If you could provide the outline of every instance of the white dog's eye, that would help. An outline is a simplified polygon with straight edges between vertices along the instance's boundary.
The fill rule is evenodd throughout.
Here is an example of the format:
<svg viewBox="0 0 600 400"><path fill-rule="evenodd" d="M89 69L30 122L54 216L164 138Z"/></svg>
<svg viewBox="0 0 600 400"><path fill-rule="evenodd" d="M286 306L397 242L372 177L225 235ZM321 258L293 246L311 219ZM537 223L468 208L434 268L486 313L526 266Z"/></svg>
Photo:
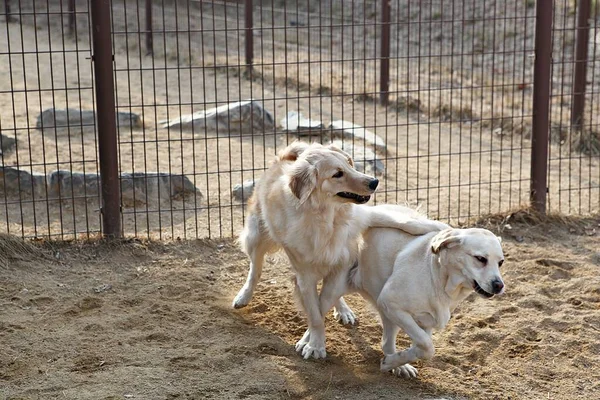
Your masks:
<svg viewBox="0 0 600 400"><path fill-rule="evenodd" d="M500 260L498 264L499 268L500 267L503 265L504 261L505 260Z"/></svg>
<svg viewBox="0 0 600 400"><path fill-rule="evenodd" d="M474 256L475 258L483 264L486 265L488 260L484 257L480 256Z"/></svg>
<svg viewBox="0 0 600 400"><path fill-rule="evenodd" d="M336 172L333 176L333 178L340 178L344 175L343 171L340 171Z"/></svg>

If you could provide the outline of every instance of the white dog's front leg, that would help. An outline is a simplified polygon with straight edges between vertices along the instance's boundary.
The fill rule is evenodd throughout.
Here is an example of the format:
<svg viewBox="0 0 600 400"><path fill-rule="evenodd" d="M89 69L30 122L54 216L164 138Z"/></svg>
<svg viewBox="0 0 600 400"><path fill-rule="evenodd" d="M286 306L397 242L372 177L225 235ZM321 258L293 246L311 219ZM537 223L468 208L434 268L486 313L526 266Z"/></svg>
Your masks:
<svg viewBox="0 0 600 400"><path fill-rule="evenodd" d="M388 319L384 314L380 314L383 332L382 339L382 349L384 356L393 355L396 353L396 338L400 328ZM392 373L397 376L407 378L416 378L418 374L417 369L407 363L391 370Z"/></svg>
<svg viewBox="0 0 600 400"><path fill-rule="evenodd" d="M380 369L385 372L390 371L396 368L419 359L430 359L434 354L434 349L430 330L424 330L417 324L409 313L399 310L395 307L387 307L380 303L380 308L385 314L389 321L404 330L407 335L411 338L413 344L409 349L389 355L385 355L381 362Z"/></svg>
<svg viewBox="0 0 600 400"><path fill-rule="evenodd" d="M366 210L366 219L364 220L365 228L393 228L401 230L412 235L422 235L431 232L439 231L449 228L447 224L437 221L430 220L423 218L416 218L410 215L397 212L375 206L376 207L364 207Z"/></svg>

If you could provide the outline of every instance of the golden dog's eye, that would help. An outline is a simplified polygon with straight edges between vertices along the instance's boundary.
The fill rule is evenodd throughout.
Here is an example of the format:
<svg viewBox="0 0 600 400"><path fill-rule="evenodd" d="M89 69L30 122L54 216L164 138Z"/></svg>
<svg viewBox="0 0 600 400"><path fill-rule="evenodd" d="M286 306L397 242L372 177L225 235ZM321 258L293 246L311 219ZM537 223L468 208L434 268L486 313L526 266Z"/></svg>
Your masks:
<svg viewBox="0 0 600 400"><path fill-rule="evenodd" d="M344 175L343 171L340 171L336 172L333 176L333 178L340 178Z"/></svg>
<svg viewBox="0 0 600 400"><path fill-rule="evenodd" d="M475 258L483 264L486 265L488 260L484 257L479 256L475 256Z"/></svg>

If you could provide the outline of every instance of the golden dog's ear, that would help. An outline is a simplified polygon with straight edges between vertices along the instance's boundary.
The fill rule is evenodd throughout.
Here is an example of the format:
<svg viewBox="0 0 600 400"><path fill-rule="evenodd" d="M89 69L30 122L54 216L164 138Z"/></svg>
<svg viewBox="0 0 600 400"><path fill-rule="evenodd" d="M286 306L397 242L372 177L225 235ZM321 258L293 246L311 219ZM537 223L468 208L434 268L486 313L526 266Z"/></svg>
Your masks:
<svg viewBox="0 0 600 400"><path fill-rule="evenodd" d="M457 233L454 229L450 228L442 231L435 236L432 241L432 252L435 254L439 253L439 252L443 247L450 248L461 243L462 239Z"/></svg>
<svg viewBox="0 0 600 400"><path fill-rule="evenodd" d="M296 161L299 156L309 147L309 144L304 142L299 141L295 141L279 153L279 160L284 161Z"/></svg>
<svg viewBox="0 0 600 400"><path fill-rule="evenodd" d="M317 169L307 161L304 159L298 159L294 164L289 173L290 178L289 185L291 191L299 200L301 205L305 202L316 188L317 182Z"/></svg>
<svg viewBox="0 0 600 400"><path fill-rule="evenodd" d="M328 145L330 146L327 146L330 150L338 152L344 155L347 159L351 167L354 167L354 162L351 156L346 152L336 146L332 144Z"/></svg>

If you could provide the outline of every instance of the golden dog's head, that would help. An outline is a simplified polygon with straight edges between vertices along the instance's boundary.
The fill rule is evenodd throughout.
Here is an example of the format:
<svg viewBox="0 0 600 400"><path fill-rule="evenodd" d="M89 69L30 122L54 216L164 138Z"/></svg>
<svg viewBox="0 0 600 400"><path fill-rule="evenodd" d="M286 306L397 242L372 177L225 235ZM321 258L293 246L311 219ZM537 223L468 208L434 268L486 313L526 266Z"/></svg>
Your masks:
<svg viewBox="0 0 600 400"><path fill-rule="evenodd" d="M315 143L309 145L301 142L296 142L287 147L280 156L281 160L293 161L287 169L290 190L299 200L302 205L310 198L314 198L321 202L332 201L339 203L349 203L362 204L367 202L375 191L379 183L378 179L361 173L354 169L354 164L352 158L342 150L332 145L326 146Z"/></svg>

